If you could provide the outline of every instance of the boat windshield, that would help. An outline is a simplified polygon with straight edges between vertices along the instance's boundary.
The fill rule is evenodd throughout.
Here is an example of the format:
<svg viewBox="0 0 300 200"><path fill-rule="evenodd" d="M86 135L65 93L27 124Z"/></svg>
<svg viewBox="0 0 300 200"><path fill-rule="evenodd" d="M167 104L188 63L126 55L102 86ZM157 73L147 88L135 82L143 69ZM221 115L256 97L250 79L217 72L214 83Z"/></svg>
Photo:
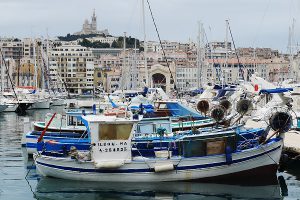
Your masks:
<svg viewBox="0 0 300 200"><path fill-rule="evenodd" d="M100 140L128 140L129 137L132 129L133 124L103 124L99 125L99 136Z"/></svg>

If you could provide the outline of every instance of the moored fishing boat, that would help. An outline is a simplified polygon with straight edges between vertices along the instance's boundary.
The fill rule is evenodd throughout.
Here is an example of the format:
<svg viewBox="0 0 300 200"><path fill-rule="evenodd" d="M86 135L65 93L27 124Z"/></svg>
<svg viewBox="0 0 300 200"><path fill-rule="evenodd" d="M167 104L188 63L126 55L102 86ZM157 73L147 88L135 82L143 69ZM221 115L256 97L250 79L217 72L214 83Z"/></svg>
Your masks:
<svg viewBox="0 0 300 200"><path fill-rule="evenodd" d="M221 132L235 132L237 135L237 141L240 146L248 145L253 145L249 141L255 142L267 132L261 128L256 128L244 129L241 125L228 128L217 127L213 128L203 128L198 130L182 131L174 133L166 132L171 130L167 128L167 124L160 120L157 120L155 124L158 126L156 133L151 133L153 130L152 122L146 124L145 122L137 125L137 132L135 132L132 141L134 145L133 155L154 155L157 148L161 150L169 148L173 155L178 155L178 148L174 142L174 140L182 138L186 136L197 135L209 132L212 134L217 134ZM79 150L89 150L90 146L90 140L88 132L84 135L77 133L45 132L42 143L36 143L42 132L33 131L26 135L26 142L25 144L28 154L32 154L38 151L54 151L66 154L73 147Z"/></svg>
<svg viewBox="0 0 300 200"><path fill-rule="evenodd" d="M174 141L179 148L179 155L174 155L168 150L160 151L155 154L155 157L137 156L132 155L133 146L132 141L133 134L136 130L138 121L126 118L118 118L115 116L84 116L83 118L88 125L91 132L91 151L78 151L74 149L66 155L60 153L40 152L34 155L35 163L39 172L43 175L66 179L90 181L111 182L154 182L188 180L227 177L231 179L240 177L240 175L252 175L272 174L276 173L277 167L280 157L283 145L283 138L282 133L290 128L291 123L290 116L284 113L277 113L272 116L272 129L276 128L275 134L278 133L278 137L274 138L268 138L263 142L251 147L239 148L235 141L236 135L232 132L219 133L218 135L209 132L201 135L193 136L188 136ZM286 122L284 127L280 123L283 119Z"/></svg>
<svg viewBox="0 0 300 200"><path fill-rule="evenodd" d="M78 141L73 145L76 146L90 141L86 139L88 132L81 119L81 112L75 111L68 111L66 117L68 120L61 118L64 116L57 114L53 119L51 123L48 127L44 137L44 142L51 141L57 143L64 141L62 145L72 144L76 137ZM159 129L163 129L165 134L169 133L168 134L168 139L173 139L173 131L179 129L175 127L179 127L180 131L177 131L177 135L184 134L189 134L189 131L182 131L188 128L191 129L197 127L197 122L207 126L212 123L210 119L195 121L193 125L193 123L187 124L182 125L182 122L171 122L169 117L159 117L157 118L149 118L143 119L139 122L137 126L137 130L134 134L134 138L140 137L144 139L147 138L150 140L158 136ZM25 134L25 139L22 145L26 146L28 154L32 154L37 151L37 140L41 133L49 122L51 118L52 114L47 113L45 122L33 122L34 130L29 132ZM69 122L73 122L73 126L71 125L65 126L64 123L65 121ZM208 129L211 131L213 128ZM87 112L88 114L92 113Z"/></svg>

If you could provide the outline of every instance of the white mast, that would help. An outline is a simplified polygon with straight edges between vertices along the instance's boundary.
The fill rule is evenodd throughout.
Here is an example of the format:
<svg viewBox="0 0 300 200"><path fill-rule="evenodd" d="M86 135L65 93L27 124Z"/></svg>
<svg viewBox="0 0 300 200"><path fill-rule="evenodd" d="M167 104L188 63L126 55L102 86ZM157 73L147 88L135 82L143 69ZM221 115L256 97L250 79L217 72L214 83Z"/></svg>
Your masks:
<svg viewBox="0 0 300 200"><path fill-rule="evenodd" d="M197 46L197 87L198 89L201 88L202 84L201 85L202 77L202 73L201 75L202 69L202 48L201 50L202 46L201 44L202 36L202 25L200 21L198 21L198 29Z"/></svg>
<svg viewBox="0 0 300 200"><path fill-rule="evenodd" d="M289 54L289 70L290 72L292 68L291 64L292 66L292 43L291 45L292 41L292 35L291 37L292 33L292 29L293 28L289 27L289 34L288 41L288 45L287 49Z"/></svg>
<svg viewBox="0 0 300 200"><path fill-rule="evenodd" d="M41 61L42 61L41 63L39 59L39 63L41 70L41 80L42 80L40 88L41 88L41 90L47 89L45 87L45 75L44 77L45 73L45 66L43 62L43 54L42 56L43 52L43 48L42 39L39 44L40 44L39 48L37 49L40 51Z"/></svg>
<svg viewBox="0 0 300 200"><path fill-rule="evenodd" d="M142 0L142 10L143 24L144 40L144 59L145 75L146 83L145 83L148 88L149 86L149 79L148 74L147 59L147 46L148 48L146 37L146 31L145 16L144 4L144 0ZM142 81L143 83L143 80Z"/></svg>
<svg viewBox="0 0 300 200"><path fill-rule="evenodd" d="M226 28L225 43L225 53L226 51L225 58L225 70L223 70L222 79L222 85L224 85L224 84L226 80L225 81L226 76L225 78L225 73L228 67L228 20L226 20Z"/></svg>
<svg viewBox="0 0 300 200"><path fill-rule="evenodd" d="M295 23L295 19L293 19L292 26L290 30L290 42L289 40L290 46L290 58L289 62L290 60L289 71L288 78L291 78L289 79L293 78L294 72L294 70L292 66L293 64L293 60L294 48L293 50L294 46L294 35Z"/></svg>
<svg viewBox="0 0 300 200"><path fill-rule="evenodd" d="M46 52L44 52L45 57L46 69L46 74L48 78L47 77L47 82L49 93L51 92L50 84L50 80L49 79L51 78L49 70L50 70L49 67L49 42L48 27L46 30L47 35L46 42Z"/></svg>
<svg viewBox="0 0 300 200"><path fill-rule="evenodd" d="M137 85L136 83L137 81L137 56L136 47L137 49L136 44L136 40L135 38L134 50L133 63L132 78L132 83L131 87L134 89L136 89Z"/></svg>
<svg viewBox="0 0 300 200"><path fill-rule="evenodd" d="M4 58L3 60L2 55L0 55L0 60L1 58L0 62L1 72L1 91L3 94L4 90L4 76L5 70L3 65L5 64L3 62Z"/></svg>
<svg viewBox="0 0 300 200"><path fill-rule="evenodd" d="M36 90L38 87L38 78L37 71L36 56L36 43L35 45L36 42L34 38L33 45L33 51L34 65L34 72L35 84Z"/></svg>
<svg viewBox="0 0 300 200"><path fill-rule="evenodd" d="M212 33L211 28L209 25L210 36L211 40L210 38L211 42L209 43L210 53L210 58L212 61L212 63L210 67L211 67L211 72L213 75L214 69L214 64L213 53L212 38ZM215 84L215 80L210 80L212 84Z"/></svg>
<svg viewBox="0 0 300 200"><path fill-rule="evenodd" d="M126 32L124 32L123 45L123 54L124 52L123 61L122 71L121 74L122 78L121 85L121 89L124 90L126 86L125 86L126 66Z"/></svg>

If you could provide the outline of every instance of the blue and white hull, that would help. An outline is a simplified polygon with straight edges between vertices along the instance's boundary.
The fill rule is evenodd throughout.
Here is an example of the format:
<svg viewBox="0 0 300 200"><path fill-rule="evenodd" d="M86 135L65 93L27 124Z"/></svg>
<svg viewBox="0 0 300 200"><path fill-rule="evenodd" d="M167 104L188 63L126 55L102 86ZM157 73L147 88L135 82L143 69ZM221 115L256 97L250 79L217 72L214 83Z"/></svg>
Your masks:
<svg viewBox="0 0 300 200"><path fill-rule="evenodd" d="M159 158L133 157L131 161L126 161L123 165L113 168L98 168L93 160L89 161L77 160L70 157L59 157L47 156L39 154L34 154L35 163L38 170L42 175L65 179L89 181L110 182L153 182L176 181L202 179L213 178L225 176L233 177L235 175L251 172L251 177L260 174L276 173L277 165L279 161L283 145L283 138L274 138L266 144L245 150L235 152L231 154L233 160L228 162L225 154L222 154L187 158L179 156L167 158Z"/></svg>

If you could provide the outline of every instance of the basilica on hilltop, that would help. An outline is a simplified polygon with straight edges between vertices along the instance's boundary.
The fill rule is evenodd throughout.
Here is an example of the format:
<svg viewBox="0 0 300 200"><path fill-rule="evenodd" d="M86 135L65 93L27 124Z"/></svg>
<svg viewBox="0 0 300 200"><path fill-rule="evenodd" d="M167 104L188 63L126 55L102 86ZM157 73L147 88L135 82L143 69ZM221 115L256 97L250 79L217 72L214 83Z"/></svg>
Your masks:
<svg viewBox="0 0 300 200"><path fill-rule="evenodd" d="M95 9L94 8L93 14L91 18L91 22L90 23L88 19L85 20L83 25L82 26L82 30L79 32L74 33L74 35L78 35L95 34L102 34L109 35L108 29L100 30L102 31L97 30L97 17L95 13Z"/></svg>

